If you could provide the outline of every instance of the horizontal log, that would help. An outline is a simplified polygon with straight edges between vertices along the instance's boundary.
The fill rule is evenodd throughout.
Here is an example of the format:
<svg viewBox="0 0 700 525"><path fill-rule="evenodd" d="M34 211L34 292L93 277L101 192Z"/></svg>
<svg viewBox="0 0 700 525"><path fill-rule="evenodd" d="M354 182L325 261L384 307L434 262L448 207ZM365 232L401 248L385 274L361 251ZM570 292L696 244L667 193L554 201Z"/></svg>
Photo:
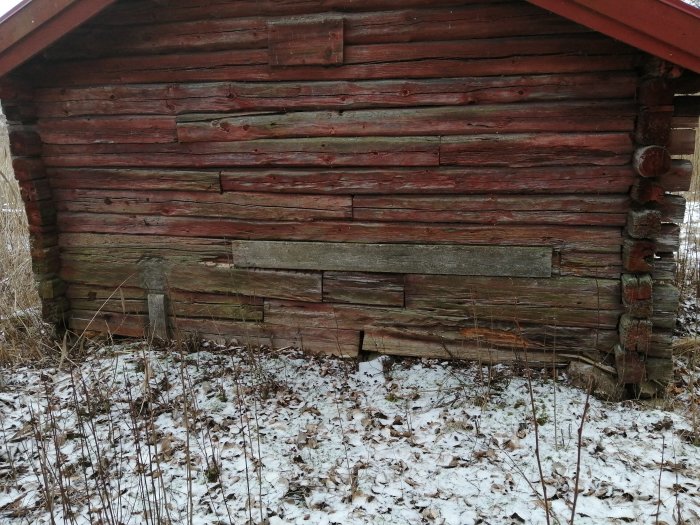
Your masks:
<svg viewBox="0 0 700 525"><path fill-rule="evenodd" d="M688 191L691 183L693 171L693 166L691 162L686 160L674 160L670 171L658 178L658 182L666 191L675 192Z"/></svg>
<svg viewBox="0 0 700 525"><path fill-rule="evenodd" d="M322 301L321 274L310 272L272 271L237 269L223 263L196 263L190 258L183 260L165 260L166 291L173 290L188 292L239 295L250 297L269 297L273 298L318 301ZM85 255L81 257L64 255L60 273L61 278L68 282L116 289L122 286L139 286L142 271L136 262L127 261L110 258L108 253L98 255Z"/></svg>
<svg viewBox="0 0 700 525"><path fill-rule="evenodd" d="M658 237L655 239L656 243L656 253L666 253L677 252L680 244L680 226L675 224L662 224Z"/></svg>
<svg viewBox="0 0 700 525"><path fill-rule="evenodd" d="M213 20L236 17L283 16L321 13L328 11L336 11L345 13L383 11L397 8L396 0L356 0L349 4L346 0L287 0L283 3L273 0L241 0L234 6L224 2L204 2L194 5L184 0L169 1L168 9L158 14L159 0L140 0L142 1L113 5L108 12L96 19L99 25L112 26L127 26L138 23L155 23L196 20ZM481 4L484 0L405 0L400 3L400 8L430 8L450 6L462 6L468 4ZM503 3L509 0L492 0L492 3Z"/></svg>
<svg viewBox="0 0 700 525"><path fill-rule="evenodd" d="M672 118L671 125L672 129L690 129L697 128L700 124L700 119L696 116L687 116L683 117L675 116Z"/></svg>
<svg viewBox="0 0 700 525"><path fill-rule="evenodd" d="M562 134L541 134L477 135L470 137L443 137L440 142L440 165L480 166L505 166L516 167L579 164L612 165L624 165L629 163L629 158L632 151L632 144L628 135L615 133L583 134L574 133Z"/></svg>
<svg viewBox="0 0 700 525"><path fill-rule="evenodd" d="M434 137L409 137L387 138L383 137L341 138L328 137L287 140L272 139L247 142L216 142L185 144L128 144L44 145L44 163L49 166L153 167L172 167L195 168L204 167L267 166L271 165L292 166L437 166L439 159L439 148L438 139Z"/></svg>
<svg viewBox="0 0 700 525"><path fill-rule="evenodd" d="M672 342L674 335L672 330L657 329L653 331L647 354L648 357L654 357L670 359L672 355Z"/></svg>
<svg viewBox="0 0 700 525"><path fill-rule="evenodd" d="M673 129L670 133L670 139L669 150L672 155L693 155L695 151L696 141L696 129Z"/></svg>
<svg viewBox="0 0 700 525"><path fill-rule="evenodd" d="M100 256L108 260L115 258L135 264L143 257L159 257L173 261L173 264L190 264L202 262L230 261L230 241L219 238L203 238L179 236L125 235L121 233L99 234L62 232L60 239L61 249L67 256L80 258ZM589 277L601 279L618 279L623 269L618 247L615 251L591 252L581 251L562 245L553 256L553 275Z"/></svg>
<svg viewBox="0 0 700 525"><path fill-rule="evenodd" d="M52 187L59 189L93 189L102 191L115 190L172 190L176 191L219 192L219 171L207 171L154 169L150 170L138 169L112 169L86 168L84 169L50 169L46 171Z"/></svg>
<svg viewBox="0 0 700 525"><path fill-rule="evenodd" d="M262 321L262 299L237 295L198 293L175 290L168 290L166 294L169 300L168 314L176 317L229 319L243 322ZM66 291L66 296L70 301L71 309L121 313L126 314L148 314L148 309L146 299L147 294L143 289L130 287L121 287L117 289L102 288L77 284L70 284Z"/></svg>
<svg viewBox="0 0 700 525"><path fill-rule="evenodd" d="M233 240L232 244L233 262L235 267L283 269L374 272L393 273L416 273L462 275L488 275L530 277L549 277L551 273L552 257L550 248L542 247L500 246L469 246L422 244L390 244L265 241L247 241Z"/></svg>
<svg viewBox="0 0 700 525"><path fill-rule="evenodd" d="M49 88L37 91L37 103L41 117L62 117L96 115L169 115L210 112L305 110L437 106L451 106L467 104L503 104L528 101L550 102L556 100L591 99L626 99L634 96L636 84L634 75L622 72L603 72L553 75L534 75L486 77L387 80L377 81L254 82L221 82L186 84L121 85L77 88Z"/></svg>
<svg viewBox="0 0 700 525"><path fill-rule="evenodd" d="M109 190L74 190L54 189L54 195L60 211L76 212L179 216L219 217L233 219L290 220L346 219L352 217L351 198L343 196L334 196L229 192L221 194L215 193L168 191L154 191L144 192Z"/></svg>
<svg viewBox="0 0 700 525"><path fill-rule="evenodd" d="M228 344L244 345L253 348L265 345L275 349L291 346L301 348L311 353L319 353L337 355L344 357L356 357L360 342L359 332L351 330L321 330L309 328L300 329L283 326L263 325L255 323L208 319L176 318L171 317L168 321L175 329L174 338L183 338L188 334ZM132 337L144 337L147 333L148 315L124 314L113 312L98 312L79 310L72 310L68 320L69 326L74 332L93 331Z"/></svg>
<svg viewBox="0 0 700 525"><path fill-rule="evenodd" d="M685 216L686 202L685 198L679 195L666 194L663 199L658 205L659 210L661 213L663 222L669 222L679 224L684 222Z"/></svg>
<svg viewBox="0 0 700 525"><path fill-rule="evenodd" d="M574 196L570 195L554 196L543 195L510 197L489 195L469 196L439 195L421 196L366 196L356 195L353 199L353 217L358 220L433 222L456 222L498 224L569 224L610 226L615 225L624 226L626 218L626 211L629 206L629 199L626 195L603 196Z"/></svg>
<svg viewBox="0 0 700 525"><path fill-rule="evenodd" d="M623 274L621 279L622 289L622 300L628 314L634 317L641 318L650 318L653 312L652 293L653 280L651 274L643 274L639 275L631 274Z"/></svg>
<svg viewBox="0 0 700 525"><path fill-rule="evenodd" d="M223 191L259 191L297 193L406 194L444 193L459 194L510 193L606 193L627 193L634 179L634 172L627 166L572 166L566 167L511 168L507 167L497 168L472 167L466 168L411 168L316 170L290 169L222 170L221 181Z"/></svg>
<svg viewBox="0 0 700 525"><path fill-rule="evenodd" d="M592 55L573 56L569 53L540 56L527 56L486 59L451 59L447 58L344 65L331 68L320 66L291 66L283 68L270 68L267 64L267 51L232 50L192 54L175 54L92 60L54 64L42 68L44 76L37 77L38 87L53 87L58 82L68 87L102 84L130 84L228 81L233 78L239 81L270 81L351 80L359 79L374 80L404 78L431 78L504 75L574 73L631 70L637 61L636 54Z"/></svg>
<svg viewBox="0 0 700 525"><path fill-rule="evenodd" d="M501 134L436 137L423 136L403 137L331 137L292 139L267 139L239 142L210 142L179 144L128 144L44 145L44 163L50 167L95 165L110 167L133 165L167 167L257 166L266 165L295 166L430 166L454 164L468 166L518 167L577 164L600 165L628 165L632 147L629 136L624 133L535 133L531 134Z"/></svg>
<svg viewBox="0 0 700 525"><path fill-rule="evenodd" d="M126 143L172 143L177 141L176 123L174 117L164 116L106 116L98 118L60 118L40 119L38 128L42 142L49 144L73 144Z"/></svg>
<svg viewBox="0 0 700 525"><path fill-rule="evenodd" d="M400 275L352 272L335 272L325 271L323 275L323 303L345 303L369 305L398 306L404 306L404 277Z"/></svg>
<svg viewBox="0 0 700 525"><path fill-rule="evenodd" d="M447 359L464 359L476 361L480 363L516 363L522 365L526 362L532 366L549 366L565 362L563 358L558 358L555 352L540 351L533 349L524 350L520 348L510 349L499 348L490 343L489 338L504 338L504 332L485 329L478 336L464 337L458 332L434 331L410 329L370 329L365 332L362 349L366 352L374 352L382 354L415 357Z"/></svg>
<svg viewBox="0 0 700 525"><path fill-rule="evenodd" d="M654 266L652 275L655 282L665 281L674 282L676 278L677 262L673 253L669 254L660 254L654 261Z"/></svg>
<svg viewBox="0 0 700 525"><path fill-rule="evenodd" d="M179 142L239 141L269 138L344 136L470 135L489 133L496 129L501 133L522 133L542 131L573 132L605 130L610 131L632 131L634 123L634 109L630 103L596 101L592 102L573 102L487 105L483 106L451 106L402 109L318 111L232 115L203 115L191 114L178 117L177 134Z"/></svg>
<svg viewBox="0 0 700 525"><path fill-rule="evenodd" d="M344 242L431 244L459 244L541 246L607 253L618 253L622 240L619 228L531 225L527 226L515 225L503 226L471 225L432 223L386 223L343 221L320 221L310 222L288 221L242 221L199 218L77 213L60 212L58 216L58 223L63 233L109 233L118 234L128 231L133 234L144 235L269 240Z"/></svg>
<svg viewBox="0 0 700 525"><path fill-rule="evenodd" d="M633 165L637 174L643 177L656 177L665 174L671 169L671 157L668 149L662 146L646 146L635 150L633 160Z"/></svg>
<svg viewBox="0 0 700 525"><path fill-rule="evenodd" d="M492 306L511 305L534 306L564 308L569 307L573 310L617 310L621 308L619 279L600 279L569 277L541 278L473 277L432 275L406 275L405 280L406 308L456 310L467 310L475 305L488 305Z"/></svg>
<svg viewBox="0 0 700 525"><path fill-rule="evenodd" d="M320 304L289 301L265 300L265 322L292 326L326 328L352 328L366 331L372 328L420 328L436 330L444 328L448 331L467 331L480 327L495 326L500 323L515 328L520 324L529 325L532 329L536 324L539 331L539 337L546 339L555 333L554 327L584 327L603 330L615 330L620 312L605 311L595 312L583 310L578 311L566 308L543 307L520 305L482 305L478 303L468 309L453 310L392 308L376 306L361 306L338 304ZM512 340L505 340L501 346L515 346Z"/></svg>

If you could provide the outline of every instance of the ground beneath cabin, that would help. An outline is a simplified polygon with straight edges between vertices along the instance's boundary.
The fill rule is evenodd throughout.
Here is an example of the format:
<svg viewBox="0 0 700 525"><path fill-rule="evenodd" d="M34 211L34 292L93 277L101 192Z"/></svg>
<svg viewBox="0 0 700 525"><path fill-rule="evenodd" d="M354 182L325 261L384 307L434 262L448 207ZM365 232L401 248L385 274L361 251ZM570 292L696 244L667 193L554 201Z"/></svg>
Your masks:
<svg viewBox="0 0 700 525"><path fill-rule="evenodd" d="M291 350L275 353L247 350L233 346L191 345L187 351L147 348L143 343L90 349L91 357L71 370L25 368L2 371L0 394L0 523L147 523L392 524L494 524L545 523L542 478L552 510L552 523L569 523L578 473L579 492L574 523L582 525L607 523L700 524L699 368L680 361L668 400L656 409L637 401L613 404L591 399L578 445L587 393L566 385L566 376L538 372L532 383L534 415L528 382L522 370L424 360L377 360L358 364L330 358L309 358ZM538 423L542 477L535 457L535 419Z"/></svg>

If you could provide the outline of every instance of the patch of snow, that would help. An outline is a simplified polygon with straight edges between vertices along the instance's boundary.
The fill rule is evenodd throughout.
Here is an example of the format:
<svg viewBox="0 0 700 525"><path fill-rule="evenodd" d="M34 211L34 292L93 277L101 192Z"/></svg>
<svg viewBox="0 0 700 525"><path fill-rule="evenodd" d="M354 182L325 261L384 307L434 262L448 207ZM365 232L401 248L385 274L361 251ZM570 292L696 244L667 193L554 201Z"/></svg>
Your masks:
<svg viewBox="0 0 700 525"><path fill-rule="evenodd" d="M207 345L199 352L150 351L136 344L99 350L72 371L25 368L4 372L4 387L0 393L0 523L51 523L52 515L57 523L154 523L156 511L165 523L191 523L348 524L505 524L546 522L535 451L535 435L528 383L506 367L484 367L425 360L391 361L383 358L353 367L351 363L329 358L309 358L297 352L269 353ZM581 525L608 523L654 523L676 523L677 514L692 524L700 521L700 453L687 438L692 428L682 414L630 404L609 404L591 398L582 436L579 493L575 523ZM535 380L533 385L542 467L552 512L562 523L569 522L577 469L578 435L586 394L559 381Z"/></svg>

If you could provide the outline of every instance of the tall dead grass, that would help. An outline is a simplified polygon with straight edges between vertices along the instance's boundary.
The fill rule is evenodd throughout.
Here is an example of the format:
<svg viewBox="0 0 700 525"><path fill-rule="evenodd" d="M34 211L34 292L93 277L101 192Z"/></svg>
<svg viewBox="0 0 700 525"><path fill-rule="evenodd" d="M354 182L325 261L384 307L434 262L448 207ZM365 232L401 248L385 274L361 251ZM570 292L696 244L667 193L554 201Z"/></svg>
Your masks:
<svg viewBox="0 0 700 525"><path fill-rule="evenodd" d="M11 161L5 117L0 110L0 363L11 363L42 357L46 338L46 328L41 321L38 295L32 273L28 226L18 184L14 178Z"/></svg>

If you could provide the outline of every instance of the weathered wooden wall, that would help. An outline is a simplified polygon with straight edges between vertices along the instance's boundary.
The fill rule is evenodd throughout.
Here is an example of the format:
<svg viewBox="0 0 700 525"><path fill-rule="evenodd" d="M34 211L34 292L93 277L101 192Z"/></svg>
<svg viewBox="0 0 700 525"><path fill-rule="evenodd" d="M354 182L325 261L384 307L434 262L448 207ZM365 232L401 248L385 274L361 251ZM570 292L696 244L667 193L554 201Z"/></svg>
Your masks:
<svg viewBox="0 0 700 525"><path fill-rule="evenodd" d="M148 326L148 294L165 294L169 301L170 329L279 345L302 344L306 349L354 355L360 349L400 354L471 357L488 360L514 359L527 349L531 361L552 360L552 354L611 355L619 337L623 237L636 175L632 167L640 57L633 49L519 0L430 0L242 0L229 2L182 0L132 0L120 2L22 69L21 79L34 90L31 103L17 107L18 121L24 123L26 150L24 185L56 203L51 225L56 244L47 243L50 271L58 272L56 296L65 297L70 327L141 336ZM305 257L320 261L317 267L239 259L240 241L310 241ZM542 274L529 274L519 261L525 252L507 247L525 247L548 259ZM366 266L330 264L346 254L334 242L373 254ZM401 253L372 245L423 245L411 263L394 265ZM258 244L252 252L286 261L284 244ZM682 204L669 199L659 209L665 223L682 216ZM672 251L678 233L664 230L657 238L658 251ZM500 266L484 274L491 253L483 246L501 247Z"/></svg>

